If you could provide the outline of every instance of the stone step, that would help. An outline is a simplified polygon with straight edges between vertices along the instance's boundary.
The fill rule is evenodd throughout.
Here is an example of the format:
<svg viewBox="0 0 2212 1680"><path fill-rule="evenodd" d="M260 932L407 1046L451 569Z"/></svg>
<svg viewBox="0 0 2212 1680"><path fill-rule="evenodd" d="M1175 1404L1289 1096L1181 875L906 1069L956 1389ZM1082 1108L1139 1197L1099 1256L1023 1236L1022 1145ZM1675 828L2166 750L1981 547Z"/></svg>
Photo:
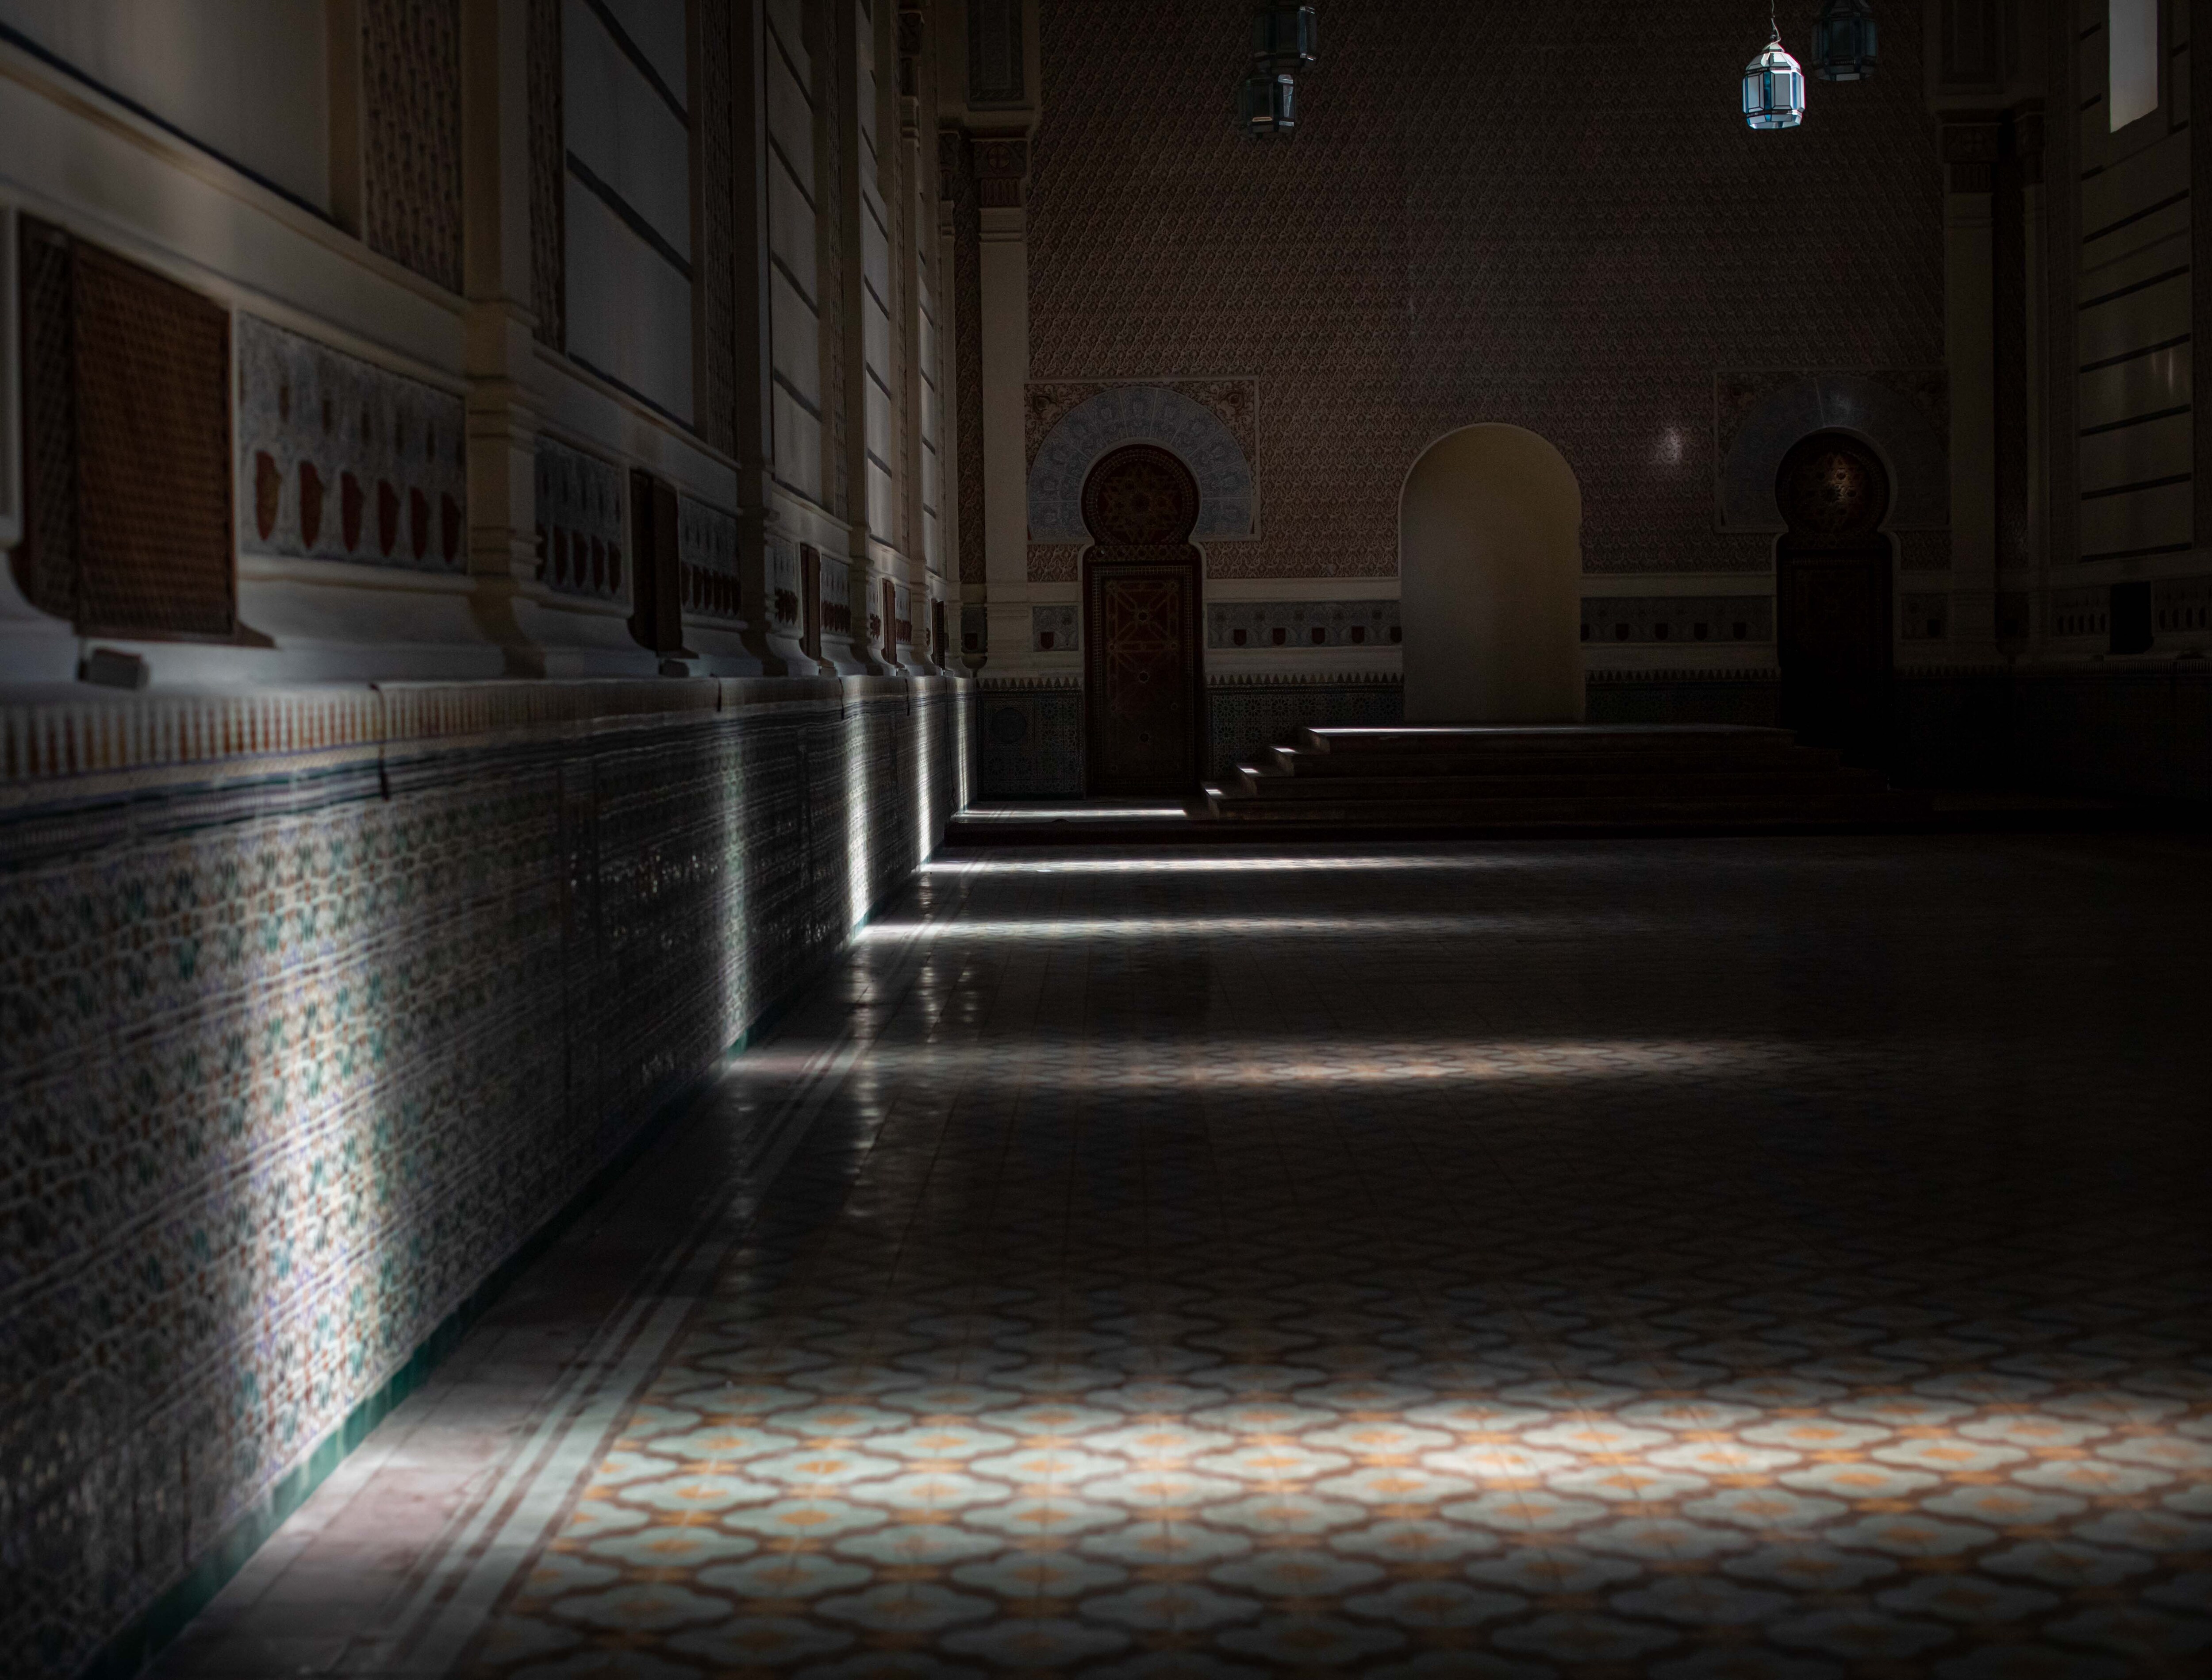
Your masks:
<svg viewBox="0 0 2212 1680"><path fill-rule="evenodd" d="M1329 727L1305 728L1302 745L1309 751L1333 753L1407 753L1425 756L1450 752L1613 753L1656 752L1727 754L1749 752L1801 750L1789 730L1754 726L1689 725L1465 726Z"/></svg>
<svg viewBox="0 0 2212 1680"><path fill-rule="evenodd" d="M1759 749L1747 752L1439 752L1432 753L1315 751L1311 748L1277 746L1253 766L1263 772L1309 778L1511 775L1690 775L1717 774L1820 775L1832 772L1839 764L1835 753L1812 748Z"/></svg>
<svg viewBox="0 0 2212 1680"><path fill-rule="evenodd" d="M1237 796L1303 802L1487 799L1498 797L1626 799L1836 797L1882 793L1885 783L1872 772L1817 768L1803 771L1699 770L1656 773L1547 772L1481 774L1310 775L1243 765L1227 791Z"/></svg>
<svg viewBox="0 0 2212 1680"><path fill-rule="evenodd" d="M1234 791L1207 788L1208 814L1229 822L1324 824L1392 828L1439 826L1466 828L1586 827L1595 829L1895 823L1922 820L1929 814L1924 797L1892 791L1783 796L1648 798L1589 797L1398 798L1351 800L1289 800L1237 795Z"/></svg>

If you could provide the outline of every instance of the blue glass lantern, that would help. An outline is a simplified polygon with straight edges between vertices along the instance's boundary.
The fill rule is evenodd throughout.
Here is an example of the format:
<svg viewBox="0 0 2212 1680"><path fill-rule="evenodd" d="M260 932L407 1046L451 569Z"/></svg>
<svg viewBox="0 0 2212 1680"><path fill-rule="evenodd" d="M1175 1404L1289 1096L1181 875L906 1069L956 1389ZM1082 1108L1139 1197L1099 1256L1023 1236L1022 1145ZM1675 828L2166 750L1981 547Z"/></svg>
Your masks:
<svg viewBox="0 0 2212 1680"><path fill-rule="evenodd" d="M1253 21L1252 58L1255 70L1264 65L1280 72L1294 73L1314 62L1316 45L1316 7L1310 3L1266 3L1255 12Z"/></svg>
<svg viewBox="0 0 2212 1680"><path fill-rule="evenodd" d="M1295 79L1291 75L1261 67L1256 64L1240 86L1239 119L1246 132L1256 137L1291 135L1295 129Z"/></svg>
<svg viewBox="0 0 2212 1680"><path fill-rule="evenodd" d="M1856 82L1871 78L1877 63L1877 27L1869 0L1826 0L1814 27L1813 58L1814 74L1826 82Z"/></svg>
<svg viewBox="0 0 2212 1680"><path fill-rule="evenodd" d="M1799 63L1781 46L1778 30L1765 50L1747 66L1742 77L1742 113L1753 130L1778 130L1796 127L1802 121L1805 102L1804 78Z"/></svg>

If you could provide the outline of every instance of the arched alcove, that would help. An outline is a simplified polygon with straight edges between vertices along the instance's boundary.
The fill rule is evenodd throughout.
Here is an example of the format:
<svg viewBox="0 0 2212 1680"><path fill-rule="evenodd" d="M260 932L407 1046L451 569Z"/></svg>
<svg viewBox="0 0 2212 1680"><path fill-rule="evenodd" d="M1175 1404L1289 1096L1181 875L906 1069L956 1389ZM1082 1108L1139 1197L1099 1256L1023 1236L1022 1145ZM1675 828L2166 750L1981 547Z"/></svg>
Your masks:
<svg viewBox="0 0 2212 1680"><path fill-rule="evenodd" d="M1480 423L1449 434L1431 444L1415 463L1402 489L1399 522L1406 720L1410 723L1580 722L1584 709L1580 642L1581 496L1573 471L1554 446L1534 432L1507 423Z"/></svg>

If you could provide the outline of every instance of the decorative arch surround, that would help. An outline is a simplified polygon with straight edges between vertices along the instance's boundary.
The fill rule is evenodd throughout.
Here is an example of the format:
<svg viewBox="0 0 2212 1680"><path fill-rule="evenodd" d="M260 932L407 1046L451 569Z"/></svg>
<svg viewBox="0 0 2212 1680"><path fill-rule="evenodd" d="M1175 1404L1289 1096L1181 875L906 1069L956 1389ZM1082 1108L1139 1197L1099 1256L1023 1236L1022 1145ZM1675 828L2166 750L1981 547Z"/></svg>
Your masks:
<svg viewBox="0 0 2212 1680"><path fill-rule="evenodd" d="M1719 393L1718 513L1723 529L1765 532L1784 530L1785 523L1776 499L1777 478L1784 458L1800 441L1819 431L1843 431L1872 444L1889 470L1892 500L1885 527L1893 531L1941 529L1949 525L1949 469L1940 375L1830 373L1815 374L1723 375Z"/></svg>
<svg viewBox="0 0 2212 1680"><path fill-rule="evenodd" d="M1248 539L1256 535L1253 467L1249 452L1216 411L1168 384L1112 386L1089 396L1056 419L1036 448L1028 475L1029 538L1035 544L1084 544L1091 540L1081 514L1084 485L1097 461L1115 449L1134 442L1166 448L1188 467L1199 485L1199 514L1191 538L1197 541Z"/></svg>

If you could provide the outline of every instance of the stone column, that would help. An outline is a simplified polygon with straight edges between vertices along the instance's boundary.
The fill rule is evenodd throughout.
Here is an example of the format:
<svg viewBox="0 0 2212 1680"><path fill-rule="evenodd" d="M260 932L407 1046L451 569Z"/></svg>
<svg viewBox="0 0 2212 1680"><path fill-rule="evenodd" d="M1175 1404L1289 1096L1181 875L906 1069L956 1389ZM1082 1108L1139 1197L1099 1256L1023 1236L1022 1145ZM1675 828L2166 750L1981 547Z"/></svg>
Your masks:
<svg viewBox="0 0 2212 1680"><path fill-rule="evenodd" d="M2000 135L1998 122L1947 121L1942 130L1945 168L1945 299L1946 357L1949 370L1952 558L1949 637L1953 657L1978 658L1994 655L1996 545L1994 277L1992 201Z"/></svg>
<svg viewBox="0 0 2212 1680"><path fill-rule="evenodd" d="M476 580L471 608L483 633L506 649L509 675L549 675L547 659L517 621L520 598L536 575L535 449L538 418L530 398L535 356L532 301L527 0L466 0L461 16L465 232L464 279L467 298L465 363L471 383L467 401L468 568Z"/></svg>
<svg viewBox="0 0 2212 1680"><path fill-rule="evenodd" d="M736 459L739 532L739 593L745 621L744 646L764 675L812 674L817 667L799 646L796 623L779 626L774 612L775 553L779 539L773 491L773 373L769 207L768 69L765 0L727 0L700 11L703 27L730 30L731 206L735 405L731 452Z"/></svg>
<svg viewBox="0 0 2212 1680"><path fill-rule="evenodd" d="M907 262L902 277L907 353L900 367L904 446L901 458L906 562L904 575L910 593L913 633L908 664L921 673L938 672L929 643L929 608L933 586L927 552L928 506L937 499L927 480L928 452L924 445L928 387L923 375L932 339L921 312L925 284L934 307L940 295L935 277L937 219L925 212L925 183L934 182L933 158L924 157L925 137L933 146L936 125L933 63L926 48L928 20L919 3L902 4L896 16L897 131L903 193L896 215Z"/></svg>
<svg viewBox="0 0 2212 1680"><path fill-rule="evenodd" d="M970 138L980 203L979 304L981 428L985 555L989 615L988 642L998 670L1019 668L1028 652L1026 467L1024 443L1025 387L1028 375L1028 282L1025 195L1030 147L1025 131L978 131Z"/></svg>
<svg viewBox="0 0 2212 1680"><path fill-rule="evenodd" d="M969 588L962 578L962 394L959 371L961 334L959 215L964 174L964 137L957 125L943 125L937 131L938 195L935 204L939 330L935 372L939 401L938 448L939 482L937 487L940 563L948 621L947 667L956 674L968 674L972 667L963 642L962 618Z"/></svg>

